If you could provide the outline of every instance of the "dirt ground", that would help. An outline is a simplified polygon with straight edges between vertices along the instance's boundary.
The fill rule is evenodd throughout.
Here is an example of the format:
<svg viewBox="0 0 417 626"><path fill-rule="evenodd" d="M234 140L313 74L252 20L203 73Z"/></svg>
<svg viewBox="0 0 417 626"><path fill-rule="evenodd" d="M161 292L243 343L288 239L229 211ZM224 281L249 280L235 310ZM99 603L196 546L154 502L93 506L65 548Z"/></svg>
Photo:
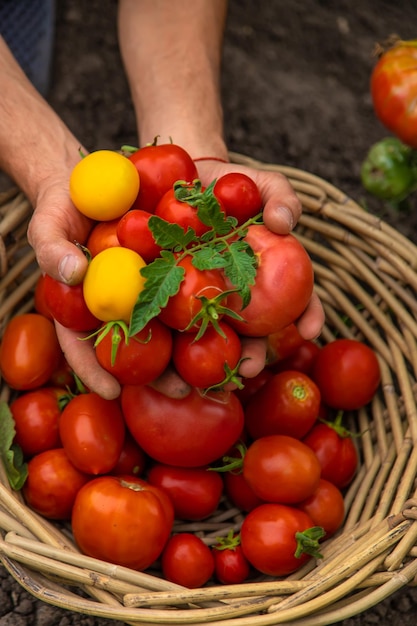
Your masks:
<svg viewBox="0 0 417 626"><path fill-rule="evenodd" d="M374 44L395 32L405 38L414 38L417 21L417 4L406 0L337 0L274 0L259 2L248 0L231 0L224 47L223 92L226 136L230 149L266 162L286 164L320 175L360 202L371 202L373 210L412 239L417 242L417 211L401 213L370 201L360 183L360 166L370 145L388 134L374 117L368 87ZM123 144L137 144L133 111L119 55L115 25L116 0L59 0L57 13L56 46L50 102L88 149L118 148ZM63 611L36 601L24 591L0 567L0 626L117 626L114 622ZM417 611L417 589L406 588L364 613L339 623L343 626L369 626L374 625L415 626Z"/></svg>

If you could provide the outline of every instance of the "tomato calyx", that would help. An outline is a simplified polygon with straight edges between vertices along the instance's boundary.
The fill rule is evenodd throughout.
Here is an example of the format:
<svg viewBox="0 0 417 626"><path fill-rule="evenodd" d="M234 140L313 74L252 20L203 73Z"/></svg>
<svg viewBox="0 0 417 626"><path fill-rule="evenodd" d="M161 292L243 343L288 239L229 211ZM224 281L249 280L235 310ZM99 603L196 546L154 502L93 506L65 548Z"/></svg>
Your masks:
<svg viewBox="0 0 417 626"><path fill-rule="evenodd" d="M226 384L233 383L240 390L244 388L244 384L242 383L241 378L238 373L241 363L248 358L241 358L233 369L225 361L224 365L225 377L221 382L210 386L205 389L204 392L207 393L211 391L223 390Z"/></svg>
<svg viewBox="0 0 417 626"><path fill-rule="evenodd" d="M319 421L324 424L331 428L342 438L347 438L358 437L361 435L358 433L354 433L348 429L342 424L343 416L344 412L339 410L334 421L322 419L324 418L319 418Z"/></svg>
<svg viewBox="0 0 417 626"><path fill-rule="evenodd" d="M222 457L222 465L215 467L209 467L208 471L224 472L222 473L231 472L237 474L241 474L243 470L243 462L247 449L245 444L239 441L234 447L239 455L237 456L226 455Z"/></svg>
<svg viewBox="0 0 417 626"><path fill-rule="evenodd" d="M326 533L322 527L318 526L314 526L302 532L296 532L295 537L297 544L296 550L294 554L295 558L300 558L303 554L307 554L315 558L320 559L324 557L319 550L319 540L324 537Z"/></svg>
<svg viewBox="0 0 417 626"><path fill-rule="evenodd" d="M211 324L220 335L221 336L226 339L226 335L221 328L218 323L222 316L225 315L241 321L242 317L234 311L223 305L220 303L229 295L237 290L228 290L220 293L214 297L208 298L203 295L197 295L196 297L201 303L201 308L185 329L185 331L189 330L198 325L199 329L194 340L195 342L202 337L209 324Z"/></svg>
<svg viewBox="0 0 417 626"><path fill-rule="evenodd" d="M216 542L213 546L213 549L220 551L229 550L235 550L241 543L240 534L231 529L228 533L226 537L216 537Z"/></svg>
<svg viewBox="0 0 417 626"><path fill-rule="evenodd" d="M94 348L99 344L110 331L112 331L111 366L114 366L117 355L118 348L123 338L126 344L128 344L130 337L128 324L121 320L111 321L106 323L98 329L81 340L88 340L96 337L94 344Z"/></svg>

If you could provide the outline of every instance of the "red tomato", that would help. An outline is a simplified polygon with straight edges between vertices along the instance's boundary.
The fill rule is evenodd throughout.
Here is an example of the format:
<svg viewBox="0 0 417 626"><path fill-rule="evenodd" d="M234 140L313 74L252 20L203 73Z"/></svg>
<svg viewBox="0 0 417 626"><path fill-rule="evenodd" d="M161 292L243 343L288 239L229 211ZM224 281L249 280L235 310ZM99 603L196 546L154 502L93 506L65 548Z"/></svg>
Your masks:
<svg viewBox="0 0 417 626"><path fill-rule="evenodd" d="M303 340L301 344L290 355L270 366L271 370L276 373L288 370L295 370L311 376L316 357L321 348L314 341L308 340Z"/></svg>
<svg viewBox="0 0 417 626"><path fill-rule="evenodd" d="M267 340L267 361L269 367L293 354L297 350L304 340L300 334L297 327L293 322L280 330L268 335Z"/></svg>
<svg viewBox="0 0 417 626"><path fill-rule="evenodd" d="M137 199L132 208L138 208L153 213L157 204L166 191L170 189L176 181L181 180L191 182L198 177L197 167L189 155L181 146L171 144L151 145L144 146L129 156L130 159L134 164L139 174L140 182L140 187Z"/></svg>
<svg viewBox="0 0 417 626"><path fill-rule="evenodd" d="M123 332L118 325L113 325L111 329L100 339L95 348L97 359L101 366L110 373L122 384L135 384L139 385L151 383L163 373L170 361L172 352L172 337L171 330L156 318L153 318L141 331L126 340Z"/></svg>
<svg viewBox="0 0 417 626"><path fill-rule="evenodd" d="M268 368L263 368L254 378L246 378L242 381L244 385L243 387L235 390L235 392L244 407L245 407L254 394L268 381L272 378L273 372Z"/></svg>
<svg viewBox="0 0 417 626"><path fill-rule="evenodd" d="M250 567L249 563L244 555L240 542L240 535L233 535L233 530L227 537L218 539L220 540L213 547L213 553L215 565L215 575L218 581L224 584L241 584L249 577L250 571Z"/></svg>
<svg viewBox="0 0 417 626"><path fill-rule="evenodd" d="M21 394L9 405L15 424L15 435L14 442L20 446L25 457L30 457L49 449L60 447L59 429L58 424L61 411L59 403L59 399L65 395L67 391L49 387L44 387Z"/></svg>
<svg viewBox="0 0 417 626"><path fill-rule="evenodd" d="M219 474L213 471L209 471L207 467L195 468L189 468L175 467L162 464L154 464L148 474L148 482L166 491L173 504L176 518L186 520L201 520L207 518L216 511L223 491L223 482Z"/></svg>
<svg viewBox="0 0 417 626"><path fill-rule="evenodd" d="M45 274L45 297L46 303L51 314L56 321L63 326L75 331L90 331L95 329L100 325L100 321L91 313L86 304L84 299L82 283L72 286L59 281Z"/></svg>
<svg viewBox="0 0 417 626"><path fill-rule="evenodd" d="M162 309L159 315L159 319L172 328L182 331L186 330L196 315L202 312L202 297L209 299L217 298L226 291L226 282L220 270L198 270L192 263L192 257L186 256L177 264L185 270L185 275L177 294L169 298L167 305ZM191 330L198 329L201 324L201 320L189 329ZM226 299L221 299L221 304L226 306Z"/></svg>
<svg viewBox="0 0 417 626"><path fill-rule="evenodd" d="M209 464L223 455L239 438L243 425L243 408L233 392L217 392L203 395L195 388L185 397L181 399L170 398L148 386L127 386L122 387L121 399L123 412L128 429L138 443L149 456L159 462L180 467L197 467Z"/></svg>
<svg viewBox="0 0 417 626"><path fill-rule="evenodd" d="M59 422L59 431L62 444L71 462L80 470L86 473L95 475L109 472L114 468L119 459L123 446L125 431L124 421L118 400L107 400L92 392L88 392L74 397L66 406L62 412Z"/></svg>
<svg viewBox="0 0 417 626"><path fill-rule="evenodd" d="M243 511L248 512L250 511L264 502L265 501L257 496L245 478L242 472L238 473L238 472L229 471L224 473L224 487L225 493L232 504Z"/></svg>
<svg viewBox="0 0 417 626"><path fill-rule="evenodd" d="M257 269L255 283L250 289L251 297L249 304L242 311L242 299L238 293L231 293L227 300L227 306L241 316L243 320L228 319L233 327L242 335L253 336L266 336L276 332L296 321L304 311L312 295L314 280L312 264L308 253L299 241L292 235L278 235L270 231L264 225L253 225L248 228L248 232L245 240L252 248L257 258Z"/></svg>
<svg viewBox="0 0 417 626"><path fill-rule="evenodd" d="M209 326L201 337L197 339L197 332L174 333L172 358L175 367L182 379L192 386L201 388L205 388L220 384L236 377L236 369L239 363L241 355L241 345L240 338L234 329L224 322L220 321L217 328Z"/></svg>
<svg viewBox="0 0 417 626"><path fill-rule="evenodd" d="M331 482L340 488L348 486L352 480L356 472L358 464L358 454L351 436L347 433L343 434L343 429L338 428L334 428L330 425L323 423L317 423L302 441L313 450L321 466L321 477Z"/></svg>
<svg viewBox="0 0 417 626"><path fill-rule="evenodd" d="M62 352L60 361L57 367L52 374L46 383L51 386L56 387L63 389L67 389L75 391L76 383L74 375L74 372L67 361L65 356Z"/></svg>
<svg viewBox="0 0 417 626"><path fill-rule="evenodd" d="M343 410L355 410L369 403L375 394L380 383L381 377L379 363L375 353L369 346L357 340L341 338L326 344L319 352L315 360L311 376L318 386L320 390L323 403L332 408Z"/></svg>
<svg viewBox="0 0 417 626"><path fill-rule="evenodd" d="M34 308L36 312L52 320L53 319L46 302L45 293L45 274L41 274L36 284L34 294Z"/></svg>
<svg viewBox="0 0 417 626"><path fill-rule="evenodd" d="M313 494L319 484L321 469L320 463L313 451L304 443L295 438L284 435L271 435L256 440L248 447L243 460L243 475L257 496L266 502L276 502L286 504L296 504Z"/></svg>
<svg viewBox="0 0 417 626"><path fill-rule="evenodd" d="M117 229L117 235L121 245L137 252L144 260L147 264L151 262L160 255L161 249L155 242L152 232L149 227L149 219L153 213L138 209L132 209L126 213L119 221Z"/></svg>
<svg viewBox="0 0 417 626"><path fill-rule="evenodd" d="M385 51L380 57L372 72L370 86L374 109L375 113L384 126L394 134L404 143L417 149L417 108L416 104L417 88L417 41L407 42L398 41L395 45Z"/></svg>
<svg viewBox="0 0 417 626"><path fill-rule="evenodd" d="M117 235L117 230L119 221L119 217L117 219L106 221L96 223L90 233L86 243L86 247L92 257L96 256L101 251L110 247L115 247L121 245Z"/></svg>
<svg viewBox="0 0 417 626"><path fill-rule="evenodd" d="M238 224L242 224L259 213L262 209L262 198L255 182L248 175L238 172L231 172L222 176L216 181L213 192L216 197L222 205L226 215L236 217Z"/></svg>
<svg viewBox="0 0 417 626"><path fill-rule="evenodd" d="M186 202L181 201L176 199L174 187L166 192L159 201L154 211L155 215L168 222L178 224L186 232L189 228L193 228L198 238L211 228L202 222L197 215L197 209Z"/></svg>
<svg viewBox="0 0 417 626"><path fill-rule="evenodd" d="M214 572L214 558L211 550L199 537L190 533L179 533L171 537L167 543L162 554L161 562L163 574L166 579L177 584L190 588L202 587L212 576Z"/></svg>
<svg viewBox="0 0 417 626"><path fill-rule="evenodd" d="M332 536L342 525L345 513L345 509L343 496L340 490L333 483L321 478L318 487L314 494L296 506L309 515L315 525L323 528L326 534L326 538Z"/></svg>
<svg viewBox="0 0 417 626"><path fill-rule="evenodd" d="M320 406L320 392L317 386L305 373L289 370L274 375L251 398L245 408L245 426L250 436L254 439L268 435L281 434L301 439L311 428L317 420Z"/></svg>
<svg viewBox="0 0 417 626"><path fill-rule="evenodd" d="M285 576L295 571L309 559L309 554L303 553L296 558L297 542L296 533L302 533L314 526L313 521L305 512L290 506L273 503L266 503L256 508L247 515L243 522L241 529L241 544L244 555L257 570L265 574L273 576Z"/></svg>
<svg viewBox="0 0 417 626"><path fill-rule="evenodd" d="M82 552L89 556L137 570L143 570L150 566L161 554L172 528L173 513L166 495L139 478L125 478L110 476L102 476L89 481L78 493L74 504L71 523L75 540Z"/></svg>
<svg viewBox="0 0 417 626"><path fill-rule="evenodd" d="M90 477L74 467L69 460L65 451L61 448L56 448L36 454L28 463L28 476L22 490L25 500L30 507L48 519L70 520L72 509L77 494L81 487L86 484Z"/></svg>
<svg viewBox="0 0 417 626"><path fill-rule="evenodd" d="M15 390L30 390L43 385L48 381L60 362L62 354L53 322L39 313L23 313L11 318L4 331L0 347L0 372L7 384Z"/></svg>
<svg viewBox="0 0 417 626"><path fill-rule="evenodd" d="M118 460L116 464L110 472L113 475L122 475L139 476L143 475L146 465L147 459L144 452L130 434L129 432L126 432L122 449Z"/></svg>

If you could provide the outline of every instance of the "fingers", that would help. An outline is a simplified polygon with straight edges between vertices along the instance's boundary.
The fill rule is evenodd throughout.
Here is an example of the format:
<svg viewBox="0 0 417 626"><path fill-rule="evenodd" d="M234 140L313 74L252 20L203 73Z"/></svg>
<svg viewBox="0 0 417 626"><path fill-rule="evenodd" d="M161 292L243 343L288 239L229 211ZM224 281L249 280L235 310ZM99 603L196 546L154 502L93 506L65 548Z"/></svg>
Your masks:
<svg viewBox="0 0 417 626"><path fill-rule="evenodd" d="M296 323L298 331L304 339L311 340L317 338L320 334L325 320L325 316L322 304L316 293L313 293L307 308L300 319Z"/></svg>
<svg viewBox="0 0 417 626"><path fill-rule="evenodd" d="M239 368L239 374L244 378L251 378L256 376L265 368L267 349L267 338L258 338L244 337L241 339L242 351L241 356L242 362Z"/></svg>
<svg viewBox="0 0 417 626"><path fill-rule="evenodd" d="M172 367L168 367L162 375L152 383L149 386L162 393L169 398L179 399L186 397L191 392L191 387L184 381L181 378Z"/></svg>
<svg viewBox="0 0 417 626"><path fill-rule="evenodd" d="M121 389L120 385L116 379L108 372L101 367L97 361L92 341L81 339L87 335L72 331L55 322L56 330L59 342L69 365L88 389L95 392L106 399L115 399L120 395Z"/></svg>

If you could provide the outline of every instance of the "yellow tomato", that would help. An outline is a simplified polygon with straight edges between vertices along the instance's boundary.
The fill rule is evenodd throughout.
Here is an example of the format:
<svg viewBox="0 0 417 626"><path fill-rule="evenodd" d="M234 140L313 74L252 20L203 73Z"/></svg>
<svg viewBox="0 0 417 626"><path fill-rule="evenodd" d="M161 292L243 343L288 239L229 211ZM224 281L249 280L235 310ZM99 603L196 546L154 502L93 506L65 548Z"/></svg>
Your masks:
<svg viewBox="0 0 417 626"><path fill-rule="evenodd" d="M122 320L129 324L132 310L140 293L144 287L145 280L140 271L146 264L140 255L132 250L121 247L112 247L99 252L90 262L84 278L83 287L84 298L88 308L99 320L106 322Z"/></svg>
<svg viewBox="0 0 417 626"><path fill-rule="evenodd" d="M89 218L99 221L106 221L118 218L122 215L131 207L137 196L140 184L138 171L132 162L126 157L119 153L109 150L97 150L84 157L72 170L69 183L71 200L78 210Z"/></svg>

